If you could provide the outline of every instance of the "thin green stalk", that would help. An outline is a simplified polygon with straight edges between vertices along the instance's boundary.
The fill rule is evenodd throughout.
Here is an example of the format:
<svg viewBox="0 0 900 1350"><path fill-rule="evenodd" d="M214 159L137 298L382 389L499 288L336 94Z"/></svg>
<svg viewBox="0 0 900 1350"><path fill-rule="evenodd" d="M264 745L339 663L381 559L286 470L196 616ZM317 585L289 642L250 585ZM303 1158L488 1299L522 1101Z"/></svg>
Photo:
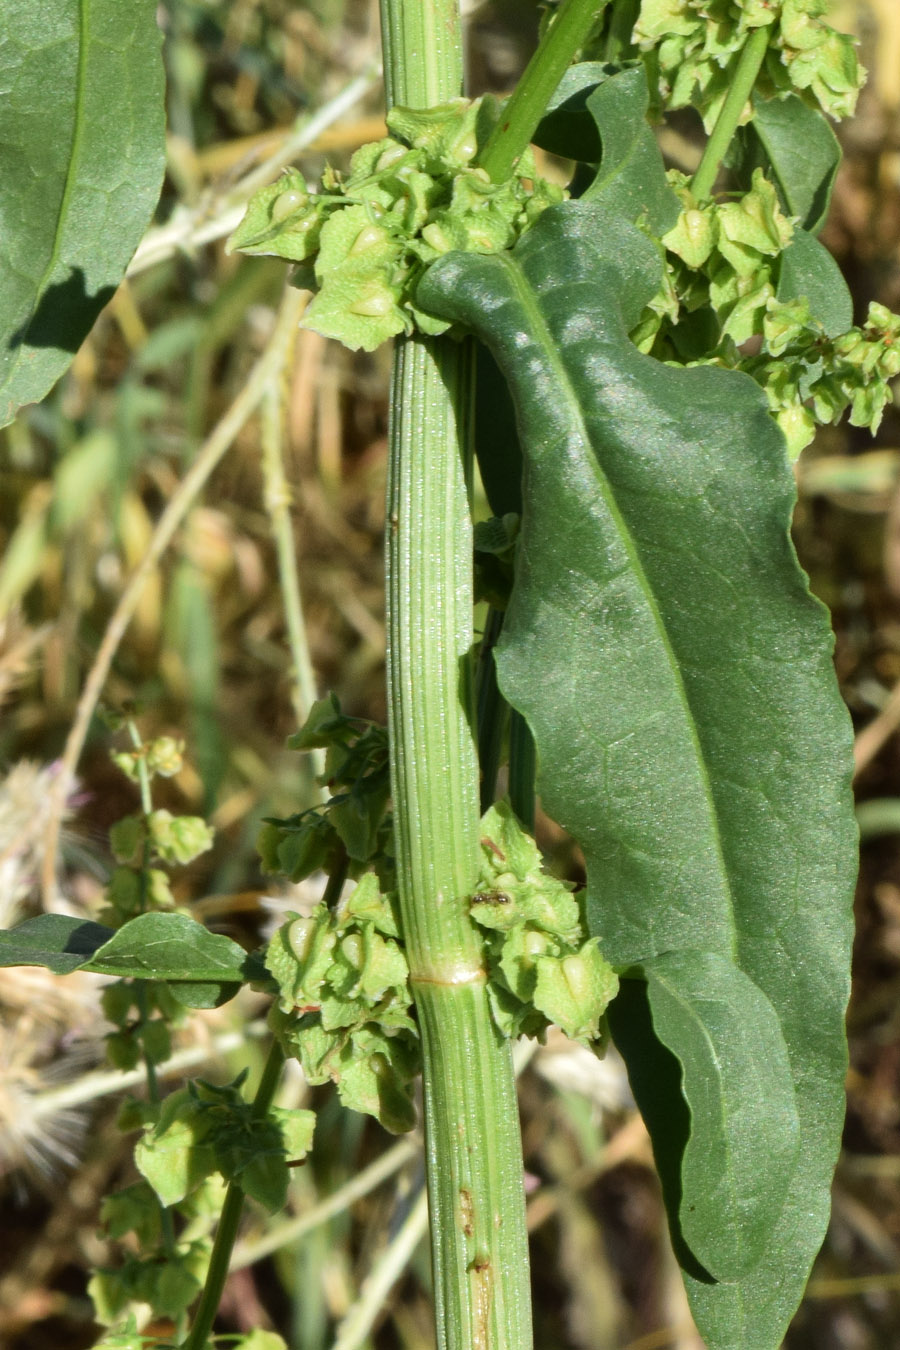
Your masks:
<svg viewBox="0 0 900 1350"><path fill-rule="evenodd" d="M284 467L283 452L283 369L272 374L261 405L261 431L264 501L269 517L276 550L280 592L293 664L292 701L298 726L302 725L318 695L305 624L290 509L293 500ZM313 749L307 762L314 778L324 773L325 761L324 749ZM311 796L321 798L321 790L310 782Z"/></svg>
<svg viewBox="0 0 900 1350"><path fill-rule="evenodd" d="M181 1350L202 1350L211 1332L229 1270L231 1254L236 1238L244 1201L244 1193L238 1182L232 1181L228 1187L217 1229L206 1280L190 1332ZM258 1119L264 1119L270 1108L279 1083L285 1055L276 1040L271 1046L253 1102L253 1114Z"/></svg>
<svg viewBox="0 0 900 1350"><path fill-rule="evenodd" d="M529 143L563 75L605 7L607 0L564 0L511 97L505 105L502 118L493 131L479 157L479 163L493 181L501 182L510 177L517 161Z"/></svg>
<svg viewBox="0 0 900 1350"><path fill-rule="evenodd" d="M128 735L133 747L138 753L135 760L140 793L142 813L146 824L153 810L150 776L145 756L142 752L142 739L135 721L129 718L126 724ZM148 1100L157 1106L161 1100L155 1062L141 1039L141 1051L145 1071ZM172 1213L162 1202L158 1201L162 1239L167 1256L172 1260L175 1254L176 1240ZM145 837L142 849L141 865L139 875L139 913L145 913L149 878L150 856L149 838ZM141 1030L149 1022L149 1006L146 982L142 980L135 980L134 985Z"/></svg>
<svg viewBox="0 0 900 1350"><path fill-rule="evenodd" d="M746 104L751 95L766 55L770 39L770 26L756 28L748 39L740 56L734 78L691 184L693 196L699 201L707 199L711 194L721 163L734 135Z"/></svg>
<svg viewBox="0 0 900 1350"><path fill-rule="evenodd" d="M604 55L607 62L619 62L632 50L632 35L640 10L640 0L615 0L609 20L609 26Z"/></svg>
<svg viewBox="0 0 900 1350"><path fill-rule="evenodd" d="M482 945L468 914L479 861L479 807L471 649L473 593L470 497L473 354L471 344L413 338L396 343L392 378L387 523L388 698L396 862L401 917L422 1040L427 1172L439 1350L530 1350L532 1340L521 1146L511 1051L493 1024L487 994ZM388 100L426 108L460 95L462 79L462 46L457 0L380 0Z"/></svg>

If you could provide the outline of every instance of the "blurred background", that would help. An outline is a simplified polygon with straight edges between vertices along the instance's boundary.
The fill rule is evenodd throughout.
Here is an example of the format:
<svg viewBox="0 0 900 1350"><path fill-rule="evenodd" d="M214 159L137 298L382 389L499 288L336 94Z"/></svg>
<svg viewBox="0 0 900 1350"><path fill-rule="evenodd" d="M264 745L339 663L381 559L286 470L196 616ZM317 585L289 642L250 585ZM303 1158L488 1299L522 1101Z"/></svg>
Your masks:
<svg viewBox="0 0 900 1350"><path fill-rule="evenodd" d="M178 901L217 929L254 945L298 898L261 876L254 841L262 817L300 811L315 791L308 763L283 747L311 694L334 690L349 713L384 721L382 543L389 351L355 355L306 331L259 384L257 363L271 347L286 274L279 260L226 255L224 243L252 186L292 161L312 178L382 132L377 0L162 0L169 107L168 175L156 220L121 286L52 395L0 435L0 928L53 905L94 916L111 866L108 826L137 806L137 791L109 759L122 744L83 692L93 670L102 708L133 707L142 735L185 738L186 767L159 787L154 804L208 817L216 827L216 847L174 878ZM874 1350L900 1343L900 563L900 411L889 407L877 438L846 426L826 429L798 465L797 550L835 620L837 672L856 725L862 851L846 1132L828 1237L786 1344L792 1350ZM86 1288L90 1268L116 1259L99 1226L102 1195L135 1179L129 1144L115 1128L121 1081L106 1070L99 979L24 968L0 971L0 1345L5 1350L80 1350L98 1337ZM570 1350L699 1350L668 1244L649 1146L614 1054L603 1062L556 1040L524 1057L520 1081L532 1237L537 1346ZM397 1147L372 1121L340 1111L332 1094L288 1075L282 1100L321 1112L312 1162L295 1175L287 1219L249 1213L243 1243L248 1262L229 1281L221 1329L276 1328L295 1350L431 1348L428 1250L411 1202L422 1183L417 1145ZM860 322L873 298L900 310L900 7L895 0L842 0L831 21L857 34L870 79L854 122L840 129L845 156L824 238L849 278ZM534 0L466 4L472 93L509 90L533 47L539 12ZM264 1004L250 993L178 1031L178 1062L222 1080L258 1061ZM285 611L278 558L290 536L299 562L300 606ZM697 150L682 118L665 144L679 168L696 165ZM562 874L578 868L570 846L544 821L541 841ZM330 1218L320 1202L337 1189L343 1199ZM78 784L60 800L67 765ZM242 396L255 377L259 408Z"/></svg>

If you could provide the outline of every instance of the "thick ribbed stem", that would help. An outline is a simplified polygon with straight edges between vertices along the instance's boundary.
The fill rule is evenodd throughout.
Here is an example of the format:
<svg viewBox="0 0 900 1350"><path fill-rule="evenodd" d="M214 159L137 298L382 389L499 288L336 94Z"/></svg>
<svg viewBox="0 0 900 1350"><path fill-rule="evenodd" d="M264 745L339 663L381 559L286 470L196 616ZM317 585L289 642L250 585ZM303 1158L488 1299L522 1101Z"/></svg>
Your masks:
<svg viewBox="0 0 900 1350"><path fill-rule="evenodd" d="M496 1032L488 1002L480 938L469 917L469 901L478 880L479 807L472 667L472 535L469 494L472 352L469 343L411 338L397 343L392 381L387 526L388 694L397 874L402 922L423 1045L426 1144L438 1345L441 1350L529 1350L532 1341L521 1149L510 1045ZM388 101L424 108L460 95L462 73L461 38L456 0L381 0Z"/></svg>

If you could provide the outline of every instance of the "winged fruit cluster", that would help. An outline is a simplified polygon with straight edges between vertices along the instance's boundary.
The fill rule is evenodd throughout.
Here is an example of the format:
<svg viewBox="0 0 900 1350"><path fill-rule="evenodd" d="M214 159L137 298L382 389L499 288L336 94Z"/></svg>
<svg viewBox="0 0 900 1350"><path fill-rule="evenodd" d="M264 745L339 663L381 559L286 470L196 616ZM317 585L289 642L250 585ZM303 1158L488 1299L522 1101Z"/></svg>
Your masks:
<svg viewBox="0 0 900 1350"><path fill-rule="evenodd" d="M361 147L352 157L346 181L336 169L326 168L322 192L312 193L301 173L293 169L255 195L228 246L246 253L275 255L300 264L294 283L317 291L302 324L353 349L373 350L390 337L416 330L433 336L446 331L449 325L417 308L414 298L416 284L424 269L439 256L456 249L490 254L508 249L546 207L563 199L563 190L538 178L530 152L522 156L514 178L497 185L474 162L500 113L497 101L487 98L471 102L461 99L425 111L394 107L387 114L388 137Z"/></svg>
<svg viewBox="0 0 900 1350"><path fill-rule="evenodd" d="M764 97L794 91L835 118L852 115L864 76L857 59L852 39L821 21L828 8L828 0L643 0L633 37L640 47L661 108L674 109L692 105L702 114L707 130L711 130L731 85L743 49L752 31L766 26L773 30L757 89Z"/></svg>
<svg viewBox="0 0 900 1350"><path fill-rule="evenodd" d="M298 749L326 748L328 782L350 785L350 793L336 792L325 806L292 821L266 823L260 848L270 870L287 870L297 880L357 837L371 841L351 854L350 870L361 876L357 886L331 906L320 902L308 915L290 914L267 947L266 966L278 989L269 1020L286 1053L298 1058L310 1084L335 1083L344 1106L375 1116L392 1133L414 1127L413 1085L421 1069L421 1050L394 893L380 888L392 879L391 860L376 842L382 838L386 798L381 781L384 731L343 715L333 695L315 705L306 724L291 742ZM593 940L586 940L586 920L570 886L542 872L539 850L506 803L498 803L483 816L480 872L470 914L484 934L489 996L495 1022L505 1036L542 1036L552 1022L583 1044L602 1044L601 1018L619 984ZM355 795L365 831L347 830L347 803Z"/></svg>
<svg viewBox="0 0 900 1350"><path fill-rule="evenodd" d="M759 168L753 172L751 192L723 201L697 202L685 175L671 170L667 176L683 207L674 227L662 237L666 263L662 285L631 335L639 349L676 365L714 364L746 371L764 390L793 457L811 443L818 425L838 422L849 407L851 424L877 430L892 395L889 382L900 373L900 318L882 305L872 303L864 326L828 328L805 295L795 295L790 248L794 242L818 248L793 217L785 215L774 186ZM760 341L756 353L741 349L753 337Z"/></svg>

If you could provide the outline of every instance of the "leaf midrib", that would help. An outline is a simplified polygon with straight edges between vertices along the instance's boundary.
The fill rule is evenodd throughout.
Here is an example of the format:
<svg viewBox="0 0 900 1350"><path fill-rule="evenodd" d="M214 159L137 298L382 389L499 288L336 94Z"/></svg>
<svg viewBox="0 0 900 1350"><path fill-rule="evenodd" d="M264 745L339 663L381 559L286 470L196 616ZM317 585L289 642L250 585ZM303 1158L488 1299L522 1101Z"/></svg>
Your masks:
<svg viewBox="0 0 900 1350"><path fill-rule="evenodd" d="M725 858L717 809L694 716L681 675L678 661L642 562L637 544L621 513L610 483L602 468L586 423L578 397L523 268L512 254L496 255L498 263L505 269L516 297L528 320L527 331L542 351L553 376L554 384L583 444L589 452L591 470L595 476L605 503L622 540L664 652L667 664L688 729L704 801L707 807L716 855L729 906L729 931L732 960L738 965L738 935L734 919L735 899Z"/></svg>

